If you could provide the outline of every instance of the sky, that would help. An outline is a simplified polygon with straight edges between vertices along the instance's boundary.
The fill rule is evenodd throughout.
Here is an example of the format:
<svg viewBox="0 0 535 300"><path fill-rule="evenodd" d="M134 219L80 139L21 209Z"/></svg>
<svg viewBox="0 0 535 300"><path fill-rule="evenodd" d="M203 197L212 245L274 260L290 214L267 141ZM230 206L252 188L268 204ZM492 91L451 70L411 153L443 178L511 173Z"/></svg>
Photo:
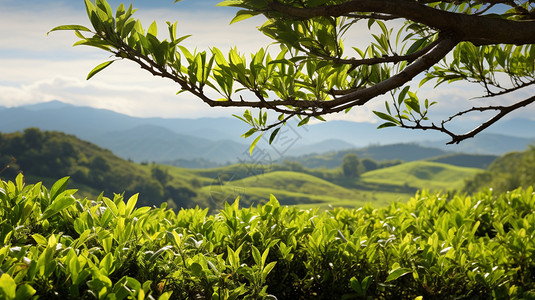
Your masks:
<svg viewBox="0 0 535 300"><path fill-rule="evenodd" d="M212 108L187 93L176 94L178 87L170 81L153 77L133 63L126 61L117 62L87 82L86 76L93 67L109 59L109 54L99 49L88 47L71 47L76 40L73 31L54 32L47 36L47 32L55 26L73 24L89 25L82 0L0 0L0 98L0 106L11 107L57 100L77 105L108 109L129 115L140 117L188 118L209 117L229 117L233 114L240 113L244 110L233 108ZM178 35L193 35L182 43L190 49L206 50L214 46L224 51L235 46L243 53L248 54L268 45L272 42L256 29L266 20L261 16L228 25L237 10L233 8L214 6L220 1L206 0L185 0L176 4L171 0L133 0L133 6L139 9L134 16L140 19L147 28L154 19L158 22L161 31L166 31L165 21L178 21ZM466 103L466 99L477 96L482 90L466 85L444 86L435 90L430 83L417 92L420 97L439 100L440 104L435 111L439 118L475 103ZM381 97L365 107L353 110L348 114L329 115L327 119L339 119L362 122L380 122L373 114L373 110L383 110L385 97ZM364 27L351 32L350 41L367 42L370 38ZM530 107L512 117L535 118L534 108ZM109 3L115 8L121 2L113 0Z"/></svg>

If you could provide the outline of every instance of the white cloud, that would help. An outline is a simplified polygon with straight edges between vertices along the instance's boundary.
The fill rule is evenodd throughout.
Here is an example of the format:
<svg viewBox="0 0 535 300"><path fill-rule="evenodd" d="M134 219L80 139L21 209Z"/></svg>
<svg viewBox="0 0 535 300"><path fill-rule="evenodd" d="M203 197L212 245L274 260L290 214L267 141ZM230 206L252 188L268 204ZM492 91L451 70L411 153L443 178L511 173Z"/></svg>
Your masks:
<svg viewBox="0 0 535 300"><path fill-rule="evenodd" d="M214 109L185 93L175 96L179 86L162 78L155 78L131 62L117 62L90 80L85 82L86 75L93 67L109 58L109 54L101 50L87 47L70 47L76 39L71 32L55 32L46 37L46 32L55 26L67 24L78 24L87 25L85 11L56 5L45 5L34 7L30 10L26 7L3 7L0 3L0 34L4 37L0 47L0 106L13 106L48 101L55 99L70 103L110 109L124 113L139 116L183 117L228 116L242 111L235 109ZM244 47L239 49L248 52L266 45L268 41L256 29L255 24L243 22L228 27L231 15L208 11L203 11L203 17L199 18L200 12L184 12L174 9L144 9L135 14L147 26L156 18L161 33L168 33L165 21L178 19L179 35L194 34L183 44L191 48L208 49L209 45L227 49L237 44Z"/></svg>
<svg viewBox="0 0 535 300"><path fill-rule="evenodd" d="M15 106L56 100L77 105L108 109L135 116L148 117L156 116L163 117L179 117L183 118L217 116L229 116L240 111L233 109L208 109L208 106L197 99L190 97L175 96L176 86L162 84L151 86L120 85L98 81L88 81L67 77L56 76L52 78L17 87L0 86L0 103L5 106Z"/></svg>

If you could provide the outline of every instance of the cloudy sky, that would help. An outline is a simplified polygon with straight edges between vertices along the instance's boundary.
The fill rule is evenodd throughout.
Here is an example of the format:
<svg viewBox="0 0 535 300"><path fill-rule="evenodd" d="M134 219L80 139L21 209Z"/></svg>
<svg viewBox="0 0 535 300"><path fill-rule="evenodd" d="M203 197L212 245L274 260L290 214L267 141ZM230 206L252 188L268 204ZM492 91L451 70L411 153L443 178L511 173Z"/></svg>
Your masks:
<svg viewBox="0 0 535 300"><path fill-rule="evenodd" d="M114 110L128 115L144 117L172 117L185 118L229 116L242 110L212 108L184 93L175 95L178 90L176 85L160 78L155 78L132 63L125 61L117 62L90 80L85 81L88 71L110 57L106 52L88 47L70 47L76 40L73 33L69 31L46 34L51 28L59 25L78 24L89 26L82 0L0 0L0 105L10 107L56 100L74 104ZM179 35L193 34L183 44L190 48L207 49L213 45L223 50L236 46L243 53L249 53L271 42L255 29L265 20L260 16L230 25L230 21L236 12L233 8L215 7L219 0L186 0L173 5L171 0L133 0L134 7L139 9L135 15L147 26L155 19L163 29L166 21L178 21ZM441 101L437 115L461 108L467 98L477 95L477 90L462 85L435 89L430 84L419 92L419 96ZM329 118L357 121L377 122L371 111L383 108L384 99L380 99L361 109L355 110L347 115L336 115ZM358 29L350 38L361 41L370 38ZM519 112L514 116L533 118L533 107L530 111ZM115 8L121 2L113 0L109 3Z"/></svg>

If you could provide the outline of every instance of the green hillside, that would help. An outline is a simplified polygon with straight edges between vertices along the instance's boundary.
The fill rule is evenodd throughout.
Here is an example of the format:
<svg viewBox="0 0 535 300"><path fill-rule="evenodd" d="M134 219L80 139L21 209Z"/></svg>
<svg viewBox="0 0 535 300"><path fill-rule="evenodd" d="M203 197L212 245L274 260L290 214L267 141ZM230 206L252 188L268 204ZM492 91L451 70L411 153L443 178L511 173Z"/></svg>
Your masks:
<svg viewBox="0 0 535 300"><path fill-rule="evenodd" d="M415 161L387 168L367 172L362 175L363 182L374 183L394 184L402 186L406 186L415 187L419 189L440 190L446 191L458 189L463 186L465 179L470 178L481 172L481 169L460 167L440 163L424 161Z"/></svg>
<svg viewBox="0 0 535 300"><path fill-rule="evenodd" d="M232 202L239 196L243 206L257 205L265 202L272 193L285 205L298 205L302 207L326 207L331 206L360 207L367 203L377 206L384 206L393 201L405 201L418 190L426 189L451 191L462 187L465 180L472 178L480 169L457 167L441 163L419 161L389 166L385 164L379 169L363 173L360 177L347 177L340 166L331 169L317 168L307 168L296 162L287 161L282 164L261 165L237 164L209 169L191 169L155 164L139 164L124 160L107 150L61 132L43 132L32 128L18 133L0 134L0 166L10 166L0 174L1 179L12 180L19 172L23 172L28 183L42 181L49 184L64 176L70 176L72 184L80 188L80 196L95 197L102 192L107 196L112 197L114 192L125 193L126 198L138 192L141 205L159 205L165 201L172 208L201 206L216 210L224 207L224 202Z"/></svg>
<svg viewBox="0 0 535 300"><path fill-rule="evenodd" d="M494 155L474 154L456 153L451 153L427 159L427 161L437 162L442 163L448 164L456 166L477 168L484 169L488 168L492 162L499 157Z"/></svg>
<svg viewBox="0 0 535 300"><path fill-rule="evenodd" d="M213 198L222 199L216 194L221 193L226 200L232 195L240 197L242 204L256 204L266 199L266 195L273 194L278 198L280 202L286 205L305 204L335 204L341 201L349 201L354 203L353 207L364 204L362 197L358 191L352 191L329 182L307 174L288 171L278 171L250 177L222 184L209 186L203 188Z"/></svg>
<svg viewBox="0 0 535 300"><path fill-rule="evenodd" d="M321 154L312 154L299 157L290 157L288 160L299 162L304 166L310 168L336 168L340 165L344 156L351 153L355 153L361 158L371 159L381 164L390 165L398 163L402 161L415 161L445 155L446 152L437 148L426 147L411 143L406 144L374 145L362 148L345 150Z"/></svg>
<svg viewBox="0 0 535 300"><path fill-rule="evenodd" d="M526 187L535 184L535 146L531 146L523 152L510 152L494 160L487 170L478 174L467 182L463 189L464 192L471 193L492 188L494 191L502 193L520 187Z"/></svg>
<svg viewBox="0 0 535 300"><path fill-rule="evenodd" d="M140 205L158 205L172 198L176 205L187 206L196 195L188 181L182 177L178 178L168 175L157 166L141 165L119 158L110 151L62 132L46 131L41 131L35 128L30 128L20 132L5 134L0 133L0 171L0 178L4 180L13 180L18 173L23 173L27 182L31 184L42 180L45 184L53 182L62 177L69 176L71 184L77 187L81 196L96 197L102 192L107 196L113 197L113 193L124 193L128 197L136 193L140 193Z"/></svg>

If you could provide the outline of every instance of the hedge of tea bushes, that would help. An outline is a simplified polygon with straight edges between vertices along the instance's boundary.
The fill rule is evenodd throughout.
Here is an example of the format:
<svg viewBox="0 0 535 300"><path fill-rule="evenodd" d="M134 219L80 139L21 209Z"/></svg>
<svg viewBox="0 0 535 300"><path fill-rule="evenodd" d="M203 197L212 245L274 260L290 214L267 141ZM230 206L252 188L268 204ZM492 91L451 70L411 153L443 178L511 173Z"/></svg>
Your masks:
<svg viewBox="0 0 535 300"><path fill-rule="evenodd" d="M205 209L196 208L174 212L163 205L158 208L136 207L137 195L126 200L119 194L113 198L81 199L75 196L75 190L66 189L68 178L60 179L49 190L41 184L25 185L21 174L14 182L0 182L0 299L58 298L77 299L487 299L535 299L535 196L531 188L498 195L487 192L470 197L458 195L448 200L444 195L421 192L405 203L393 203L385 208L376 209L369 205L358 209L336 208L327 211L309 210L280 206L273 195L265 204L249 208L240 207L238 199L212 215Z"/></svg>

